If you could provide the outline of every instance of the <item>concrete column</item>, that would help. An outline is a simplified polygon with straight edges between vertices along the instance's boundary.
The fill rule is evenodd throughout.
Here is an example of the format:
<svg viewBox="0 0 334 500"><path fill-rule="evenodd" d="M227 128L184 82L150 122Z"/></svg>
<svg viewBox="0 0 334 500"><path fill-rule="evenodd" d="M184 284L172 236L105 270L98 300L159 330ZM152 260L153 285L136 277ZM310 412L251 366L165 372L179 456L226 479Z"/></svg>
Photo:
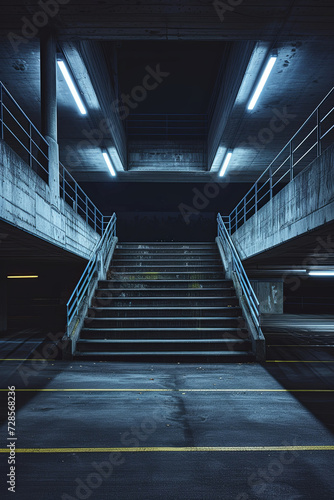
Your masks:
<svg viewBox="0 0 334 500"><path fill-rule="evenodd" d="M0 266L0 332L3 332L7 330L7 283L5 267L1 265Z"/></svg>
<svg viewBox="0 0 334 500"><path fill-rule="evenodd" d="M56 59L56 39L52 30L46 29L41 33L40 44L40 63L41 85L41 113L42 133L49 144L49 182L51 198L51 205L59 207L59 152L57 140L57 82Z"/></svg>
<svg viewBox="0 0 334 500"><path fill-rule="evenodd" d="M265 314L283 314L283 280L279 279L269 279L265 280L251 280L251 284L258 299L260 303L260 313Z"/></svg>

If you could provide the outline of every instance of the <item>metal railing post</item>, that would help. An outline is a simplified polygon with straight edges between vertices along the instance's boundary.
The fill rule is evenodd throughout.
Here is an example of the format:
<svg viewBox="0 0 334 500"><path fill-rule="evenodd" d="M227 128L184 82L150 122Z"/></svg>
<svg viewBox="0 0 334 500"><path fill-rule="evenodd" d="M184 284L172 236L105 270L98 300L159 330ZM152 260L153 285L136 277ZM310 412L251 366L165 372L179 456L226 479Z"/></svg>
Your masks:
<svg viewBox="0 0 334 500"><path fill-rule="evenodd" d="M244 214L243 219L244 217L244 223L246 223L247 207L246 195L244 198Z"/></svg>
<svg viewBox="0 0 334 500"><path fill-rule="evenodd" d="M235 227L237 231L238 228L238 218L237 220L238 215L237 206L235 209Z"/></svg>
<svg viewBox="0 0 334 500"><path fill-rule="evenodd" d="M254 198L255 213L257 213L258 207L258 185L256 181L254 188L255 186L255 200Z"/></svg>
<svg viewBox="0 0 334 500"><path fill-rule="evenodd" d="M75 181L74 187L75 185L75 190L74 188L75 194L75 205L74 209L76 212L77 214L78 212L78 205L77 200L78 202L77 198L78 194L77 193L77 184Z"/></svg>
<svg viewBox="0 0 334 500"><path fill-rule="evenodd" d="M1 129L1 139L4 140L4 132L3 115L3 86L4 85L0 84L0 111Z"/></svg>
<svg viewBox="0 0 334 500"><path fill-rule="evenodd" d="M320 107L318 107L317 110L317 156L320 156L321 154L322 147L321 142L321 126L320 111Z"/></svg>
<svg viewBox="0 0 334 500"><path fill-rule="evenodd" d="M32 131L31 122L29 122L29 165L31 169L33 167L32 154Z"/></svg>
<svg viewBox="0 0 334 500"><path fill-rule="evenodd" d="M86 215L86 222L87 224L89 219L88 214L88 199L87 195L85 195Z"/></svg>
<svg viewBox="0 0 334 500"><path fill-rule="evenodd" d="M293 180L294 176L294 170L293 172L294 164L294 155L293 146L293 142L291 139L290 144L290 181Z"/></svg>
<svg viewBox="0 0 334 500"><path fill-rule="evenodd" d="M270 188L269 186L270 192L270 200L272 200L273 191L272 190L273 185L272 170L272 166L270 166L269 171L269 184Z"/></svg>
<svg viewBox="0 0 334 500"><path fill-rule="evenodd" d="M97 212L95 204L94 206L94 229L96 233L97 231Z"/></svg>

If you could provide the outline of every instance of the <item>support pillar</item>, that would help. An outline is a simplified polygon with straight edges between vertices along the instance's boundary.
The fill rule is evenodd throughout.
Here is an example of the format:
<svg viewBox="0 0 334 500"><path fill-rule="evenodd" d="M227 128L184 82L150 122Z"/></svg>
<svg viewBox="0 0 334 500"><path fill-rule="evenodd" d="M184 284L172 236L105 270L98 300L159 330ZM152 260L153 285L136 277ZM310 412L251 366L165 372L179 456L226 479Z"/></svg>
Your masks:
<svg viewBox="0 0 334 500"><path fill-rule="evenodd" d="M0 265L0 332L5 332L7 329L7 281L6 276L5 267Z"/></svg>
<svg viewBox="0 0 334 500"><path fill-rule="evenodd" d="M260 314L283 314L283 306L284 302L283 297L283 279L268 279L266 280L251 280L251 284L258 299L260 304Z"/></svg>
<svg viewBox="0 0 334 500"><path fill-rule="evenodd" d="M57 138L57 79L56 56L56 39L52 30L46 29L41 33L40 44L40 63L41 85L41 113L42 133L49 144L49 183L52 206L59 207L59 152Z"/></svg>

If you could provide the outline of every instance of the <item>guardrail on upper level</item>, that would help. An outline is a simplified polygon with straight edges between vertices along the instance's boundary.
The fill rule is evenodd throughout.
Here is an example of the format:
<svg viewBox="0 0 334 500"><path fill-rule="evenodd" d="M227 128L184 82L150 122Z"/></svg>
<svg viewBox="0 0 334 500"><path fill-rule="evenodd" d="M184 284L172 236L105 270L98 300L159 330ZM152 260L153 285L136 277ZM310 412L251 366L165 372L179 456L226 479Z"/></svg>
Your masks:
<svg viewBox="0 0 334 500"><path fill-rule="evenodd" d="M48 183L49 161L49 144L24 112L1 82L0 83L0 115L1 139L9 145L18 156L26 163L42 178L44 182ZM99 234L102 235L107 223L103 215L63 165L59 162L59 171L60 197Z"/></svg>
<svg viewBox="0 0 334 500"><path fill-rule="evenodd" d="M262 335L260 324L260 319L259 302L253 289L250 283L237 251L226 227L222 216L219 213L217 217L218 229L218 237L224 249L229 251L231 259L232 270L235 274L241 287L243 296L246 302L259 337Z"/></svg>
<svg viewBox="0 0 334 500"><path fill-rule="evenodd" d="M5 141L45 182L48 182L49 151L49 147L48 143L2 83L0 81L0 115L1 139Z"/></svg>
<svg viewBox="0 0 334 500"><path fill-rule="evenodd" d="M313 161L320 156L323 151L334 142L334 86L286 145L279 153L258 179L252 187L229 215L229 231L231 235L234 232L270 200L282 189L297 175L303 170Z"/></svg>
<svg viewBox="0 0 334 500"><path fill-rule="evenodd" d="M60 192L60 197L80 216L99 234L102 235L106 226L105 218L101 212L86 194L72 176L60 162L59 164Z"/></svg>
<svg viewBox="0 0 334 500"><path fill-rule="evenodd" d="M67 337L69 338L78 327L78 325L72 325L76 321L82 321L85 314L83 310L84 302L87 309L90 301L90 295L94 290L94 286L98 279L101 279L106 267L110 263L108 262L112 246L112 242L116 237L116 214L114 213L111 217L101 238L93 250L91 257L68 302L67 303Z"/></svg>

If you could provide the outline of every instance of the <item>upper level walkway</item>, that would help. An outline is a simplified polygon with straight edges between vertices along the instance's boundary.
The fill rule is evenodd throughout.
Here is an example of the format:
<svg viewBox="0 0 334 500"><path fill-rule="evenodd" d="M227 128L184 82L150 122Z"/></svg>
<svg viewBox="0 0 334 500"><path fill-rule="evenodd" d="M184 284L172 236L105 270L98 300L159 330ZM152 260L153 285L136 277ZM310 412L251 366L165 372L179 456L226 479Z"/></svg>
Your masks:
<svg viewBox="0 0 334 500"><path fill-rule="evenodd" d="M334 89L331 91L277 156L228 217L228 222L232 238L243 260L250 258L309 232L324 227L326 234L334 221L334 112Z"/></svg>
<svg viewBox="0 0 334 500"><path fill-rule="evenodd" d="M1 83L0 116L1 133L0 148L0 183L1 187L0 208L0 220L50 243L82 258L88 259L92 251L100 237L106 224L105 218L83 191L71 175L58 161L58 145L49 143L39 132L12 97Z"/></svg>

